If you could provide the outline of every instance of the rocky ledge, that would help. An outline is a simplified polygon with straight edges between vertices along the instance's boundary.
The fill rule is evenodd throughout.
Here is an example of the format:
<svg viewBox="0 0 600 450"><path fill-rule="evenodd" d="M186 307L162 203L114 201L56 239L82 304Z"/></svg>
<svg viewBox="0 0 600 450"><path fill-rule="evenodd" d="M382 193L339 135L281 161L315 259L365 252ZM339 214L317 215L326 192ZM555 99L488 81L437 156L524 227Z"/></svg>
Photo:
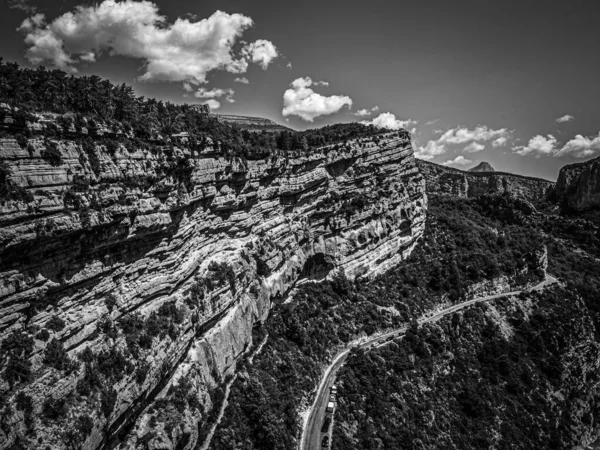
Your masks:
<svg viewBox="0 0 600 450"><path fill-rule="evenodd" d="M595 158L588 161L564 166L560 171L556 186L556 200L564 207L577 211L600 208L600 158Z"/></svg>
<svg viewBox="0 0 600 450"><path fill-rule="evenodd" d="M555 183L544 179L522 176L503 172L487 171L465 171L417 159L417 164L426 181L428 193L435 194L449 195L461 197L476 197L487 194L509 193L513 195L530 201L545 200L553 188Z"/></svg>
<svg viewBox="0 0 600 450"><path fill-rule="evenodd" d="M285 295L300 278L321 278L344 271L347 277L370 276L383 272L408 255L423 232L426 206L425 183L415 163L409 135L401 130L314 149L299 157L272 156L265 160L252 161L219 155L211 146L198 153L175 147L172 151L117 148L111 155L102 144L85 149L74 141L31 140L25 149L12 139L0 139L0 158L13 186L23 199L0 201L0 332L3 376L0 382L0 448L112 448L189 449L197 446L199 430L219 401L221 388L252 343L252 329L268 316L271 303Z"/></svg>

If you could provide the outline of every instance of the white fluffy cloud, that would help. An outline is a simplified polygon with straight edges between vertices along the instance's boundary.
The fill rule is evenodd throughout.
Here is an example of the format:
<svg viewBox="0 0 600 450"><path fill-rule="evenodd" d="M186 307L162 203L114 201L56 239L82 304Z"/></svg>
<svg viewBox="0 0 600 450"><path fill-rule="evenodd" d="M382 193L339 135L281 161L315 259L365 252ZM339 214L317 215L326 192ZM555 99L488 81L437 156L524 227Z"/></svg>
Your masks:
<svg viewBox="0 0 600 450"><path fill-rule="evenodd" d="M234 94L234 90L230 89L225 89L215 88L208 90L202 87L195 92L194 96L198 98L218 98L226 95L229 96Z"/></svg>
<svg viewBox="0 0 600 450"><path fill-rule="evenodd" d="M574 120L575 119L574 116L567 114L555 120L557 121L555 122L560 123L569 122Z"/></svg>
<svg viewBox="0 0 600 450"><path fill-rule="evenodd" d="M352 107L352 101L351 97L340 95L324 96L315 92L310 86L326 85L325 82L313 82L309 76L302 78L298 78L290 84L291 88L286 90L283 97L283 106L282 114L286 117L291 115L295 115L309 122L313 122L315 118L325 115L329 115L337 112L345 106Z"/></svg>
<svg viewBox="0 0 600 450"><path fill-rule="evenodd" d="M374 108L368 109L361 109L357 111L354 115L361 117L365 117L370 115L374 112L375 112L379 110L379 107L377 106L372 107Z"/></svg>
<svg viewBox="0 0 600 450"><path fill-rule="evenodd" d="M430 140L425 147L419 147L415 153L415 157L425 160L430 160L437 156L442 154L446 152L446 148L444 145L440 145L437 141Z"/></svg>
<svg viewBox="0 0 600 450"><path fill-rule="evenodd" d="M371 121L362 121L363 124L368 125L373 125L379 128L384 128L388 129L395 130L402 128L407 129L418 122L410 119L404 121L397 119L395 115L389 112L385 112L387 113L382 113Z"/></svg>
<svg viewBox="0 0 600 450"><path fill-rule="evenodd" d="M247 45L243 48L242 53L252 60L252 62L260 65L264 71L269 65L279 54L274 44L269 41L261 39Z"/></svg>
<svg viewBox="0 0 600 450"><path fill-rule="evenodd" d="M243 77L239 77L234 79L234 82L245 84L249 84L250 83L248 79L249 78Z"/></svg>
<svg viewBox="0 0 600 450"><path fill-rule="evenodd" d="M557 151L556 147L557 143L557 139L553 136L549 135L545 137L541 135L537 135L530 139L526 146L518 146L512 149L514 152L520 155L536 154L536 156L553 154Z"/></svg>
<svg viewBox="0 0 600 450"><path fill-rule="evenodd" d="M508 139L506 136L502 136L492 141L492 146L495 148L505 145L507 143Z"/></svg>
<svg viewBox="0 0 600 450"><path fill-rule="evenodd" d="M478 142L473 141L463 149L464 152L469 153L473 153L478 152L484 150L485 146L485 145L477 143Z"/></svg>
<svg viewBox="0 0 600 450"><path fill-rule="evenodd" d="M473 162L469 159L461 155L460 155L453 159L454 160L449 160L441 164L446 166L451 165L467 165Z"/></svg>
<svg viewBox="0 0 600 450"><path fill-rule="evenodd" d="M581 135L577 135L565 144L561 149L556 152L555 156L571 155L578 158L588 157L600 153L600 133L596 137L586 137Z"/></svg>
<svg viewBox="0 0 600 450"><path fill-rule="evenodd" d="M179 17L171 24L159 13L157 5L149 1L122 0L118 2L114 0L105 0L92 6L77 6L74 11L65 13L47 24L43 15L36 15L25 20L19 29L26 34L25 41L28 47L26 56L33 65L48 62L65 70L76 72L75 66L82 61L92 62L103 53L141 59L144 63L144 72L140 79L148 81L185 81L195 84L205 83L208 72L215 70L225 70L232 73L245 73L250 60L266 68L277 54L275 46L268 41L260 40L245 46L237 56L232 49L244 31L253 25L252 18L239 14L233 14L217 11L207 18L197 21Z"/></svg>
<svg viewBox="0 0 600 450"><path fill-rule="evenodd" d="M439 142L443 144L462 144L474 141L479 142L488 141L502 137L508 138L510 131L504 128L496 130L489 128L486 126L478 126L472 130L461 127L448 130L439 138Z"/></svg>
<svg viewBox="0 0 600 450"><path fill-rule="evenodd" d="M211 110L214 110L220 108L220 102L214 99L210 99L203 102L201 103L204 104L205 104L209 106Z"/></svg>
<svg viewBox="0 0 600 450"><path fill-rule="evenodd" d="M559 157L567 155L579 158L583 158L593 156L600 154L600 133L596 136L587 137L579 134L561 146L555 137L550 134L546 137L539 135L532 137L526 146L513 147L513 151L520 155L533 155L537 157L545 155L551 155L555 157Z"/></svg>
<svg viewBox="0 0 600 450"><path fill-rule="evenodd" d="M436 140L430 140L426 146L419 148L415 155L422 159L431 159L446 152L449 146L454 146L467 144L462 150L467 153L472 153L484 150L486 142L492 141L492 146L495 147L505 144L510 137L511 131L505 128L495 130L486 126L478 126L473 129L462 127L458 127L442 132L442 130L434 130L433 132L437 134L442 133L440 137Z"/></svg>

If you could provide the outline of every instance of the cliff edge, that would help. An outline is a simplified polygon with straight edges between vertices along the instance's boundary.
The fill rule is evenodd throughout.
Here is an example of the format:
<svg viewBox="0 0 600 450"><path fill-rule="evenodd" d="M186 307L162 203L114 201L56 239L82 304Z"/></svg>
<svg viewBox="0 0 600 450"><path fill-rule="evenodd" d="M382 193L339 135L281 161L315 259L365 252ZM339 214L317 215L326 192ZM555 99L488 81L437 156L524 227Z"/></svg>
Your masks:
<svg viewBox="0 0 600 450"><path fill-rule="evenodd" d="M17 445L36 449L40 442L54 449L71 448L195 448L200 423L207 420L223 386L252 343L252 328L267 317L273 300L283 297L300 278L320 279L340 270L350 277L378 275L408 256L423 232L427 202L424 179L417 168L408 134L401 131L353 139L341 145L327 145L296 156L273 155L259 161L224 155L210 142L199 152L178 144L170 148L118 147L109 151L106 146L65 139L31 139L23 146L13 139L0 139L0 157L5 185L12 190L0 204L0 336L5 370L0 389L4 414L0 423L0 449Z"/></svg>

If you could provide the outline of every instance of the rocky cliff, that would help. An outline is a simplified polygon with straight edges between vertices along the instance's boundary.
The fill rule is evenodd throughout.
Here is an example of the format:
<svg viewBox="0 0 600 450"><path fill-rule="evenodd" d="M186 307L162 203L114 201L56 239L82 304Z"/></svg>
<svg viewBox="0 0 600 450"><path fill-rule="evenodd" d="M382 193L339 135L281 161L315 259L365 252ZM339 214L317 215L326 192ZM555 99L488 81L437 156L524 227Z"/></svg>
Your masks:
<svg viewBox="0 0 600 450"><path fill-rule="evenodd" d="M480 195L506 192L528 200L544 200L555 183L547 180L500 172L482 172L464 171L417 159L417 164L426 181L427 193L449 195L460 197L476 197Z"/></svg>
<svg viewBox="0 0 600 450"><path fill-rule="evenodd" d="M0 326L3 377L0 383L0 449L18 445L27 448L195 448L199 426L211 413L225 379L234 374L236 363L252 345L252 328L268 316L272 302L283 296L300 278L323 278L333 271L343 271L350 277L377 275L407 256L423 233L427 200L424 181L416 166L410 141L405 133L387 133L318 148L298 157L276 157L254 161L223 157L211 146L198 153L176 147L172 151L117 148L111 155L101 144L85 149L74 141L31 140L23 149L14 139L0 139L0 156L5 176L20 194L0 203Z"/></svg>
<svg viewBox="0 0 600 450"><path fill-rule="evenodd" d="M568 208L578 211L589 209L597 209L600 205L600 158L596 158L585 162L568 165L561 168L556 185L556 199L562 205Z"/></svg>

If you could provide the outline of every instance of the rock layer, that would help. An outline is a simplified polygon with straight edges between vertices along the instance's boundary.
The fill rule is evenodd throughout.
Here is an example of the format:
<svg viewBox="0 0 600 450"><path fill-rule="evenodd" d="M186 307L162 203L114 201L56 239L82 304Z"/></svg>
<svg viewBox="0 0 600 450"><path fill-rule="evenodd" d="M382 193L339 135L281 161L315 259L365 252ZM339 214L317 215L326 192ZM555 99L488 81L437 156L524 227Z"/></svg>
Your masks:
<svg viewBox="0 0 600 450"><path fill-rule="evenodd" d="M500 172L476 171L465 171L439 165L421 160L417 160L417 164L426 181L428 193L435 194L449 195L461 197L475 197L485 194L509 193L515 196L529 200L545 200L555 183L547 180Z"/></svg>
<svg viewBox="0 0 600 450"><path fill-rule="evenodd" d="M556 199L561 205L573 210L580 211L588 209L594 209L600 207L600 158L596 158L585 162L568 165L561 168L556 186Z"/></svg>
<svg viewBox="0 0 600 450"><path fill-rule="evenodd" d="M284 295L301 277L318 278L343 270L349 278L379 274L406 257L424 231L426 200L424 181L415 164L408 134L394 132L349 141L340 151L338 144L316 149L304 156L252 161L219 156L211 147L194 154L176 147L171 155L140 150L131 153L121 146L112 157L102 145L90 151L71 141L56 142L63 161L51 164L42 157L46 143L32 140L27 151L10 139L0 140L0 157L11 171L11 180L34 194L33 202L6 201L0 205L0 339L4 340L14 332L24 332L35 338L32 356L32 379L14 388L3 382L0 391L9 404L15 404L18 390L34 399L28 425L18 408L0 422L0 449L19 443L34 449L42 442L52 448L66 448L69 444L65 434L79 415L91 416L94 430L78 439L82 448L195 448L199 429L213 406L214 394L252 343L252 327L266 318L273 300ZM147 327L152 314L173 311L167 330L152 338L150 347L135 347L138 355L129 359L133 368L115 380L112 409L91 394L56 421L41 420L44 402L71 398L86 373L83 367L64 373L42 361L52 338L59 340L73 360L88 348L95 354L133 347L124 332L105 332L126 319L140 318ZM179 411L160 416L160 398L170 396L176 386L185 386L187 402ZM50 339L40 339L38 331L50 329ZM64 322L63 328L50 326L58 318ZM148 373L138 377L141 367Z"/></svg>

